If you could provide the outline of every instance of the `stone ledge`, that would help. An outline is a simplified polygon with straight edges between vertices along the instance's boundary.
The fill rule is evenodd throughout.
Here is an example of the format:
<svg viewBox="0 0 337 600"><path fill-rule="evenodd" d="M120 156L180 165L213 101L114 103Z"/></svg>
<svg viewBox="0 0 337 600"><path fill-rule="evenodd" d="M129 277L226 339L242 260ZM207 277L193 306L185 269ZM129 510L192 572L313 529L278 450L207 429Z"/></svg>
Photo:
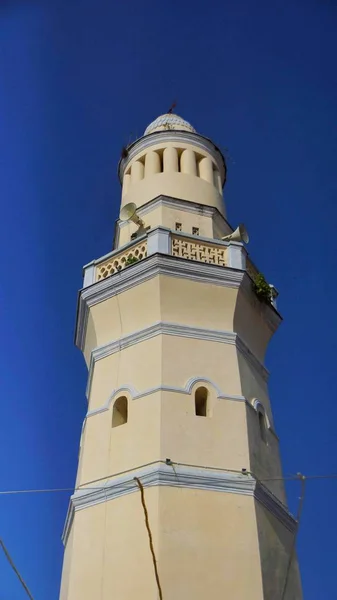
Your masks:
<svg viewBox="0 0 337 600"><path fill-rule="evenodd" d="M139 488L134 479L136 477L140 478L144 487L164 486L195 489L216 492L244 495L252 497L261 504L291 532L295 532L298 523L283 503L277 498L260 482L251 474L199 467L186 466L175 463L171 466L161 461L146 466L137 468L133 470L106 480L96 487L94 484L82 489L77 489L71 498L63 533L62 540L65 545L71 528L75 512L112 500L131 493L138 492Z"/></svg>

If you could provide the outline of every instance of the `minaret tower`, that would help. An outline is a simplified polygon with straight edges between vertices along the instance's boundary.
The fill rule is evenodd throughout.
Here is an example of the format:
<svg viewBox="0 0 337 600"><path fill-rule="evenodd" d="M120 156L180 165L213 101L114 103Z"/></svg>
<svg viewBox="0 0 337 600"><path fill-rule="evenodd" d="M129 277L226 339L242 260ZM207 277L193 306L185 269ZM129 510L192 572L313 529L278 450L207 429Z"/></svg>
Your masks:
<svg viewBox="0 0 337 600"><path fill-rule="evenodd" d="M221 240L233 232L226 219L222 192L226 177L225 160L217 147L176 114L164 114L149 125L143 136L123 151L118 170L122 189L121 218L116 225L113 251L85 266L83 287L79 295L76 329L76 343L83 353L89 370L87 387L88 409L82 429L76 489L71 499L63 536L65 551L60 600L279 600L286 580L285 600L301 600L302 595L296 555L288 568L297 523L287 508L281 474L278 439L274 426L267 387L268 373L263 363L267 344L281 321L273 296L263 301L257 294L253 283L257 273L241 241ZM146 528L142 492L150 530Z"/></svg>

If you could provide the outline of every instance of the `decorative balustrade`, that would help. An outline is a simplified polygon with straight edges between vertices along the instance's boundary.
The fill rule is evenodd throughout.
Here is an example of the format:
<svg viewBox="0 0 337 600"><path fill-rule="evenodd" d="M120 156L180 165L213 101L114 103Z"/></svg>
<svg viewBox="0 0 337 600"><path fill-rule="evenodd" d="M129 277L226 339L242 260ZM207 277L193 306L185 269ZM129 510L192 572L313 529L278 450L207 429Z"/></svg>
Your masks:
<svg viewBox="0 0 337 600"><path fill-rule="evenodd" d="M123 252L114 255L102 263L97 265L96 270L96 281L99 281L108 277L132 264L141 260L147 256L147 240L143 240L142 242L134 245Z"/></svg>
<svg viewBox="0 0 337 600"><path fill-rule="evenodd" d="M227 262L227 247L213 245L200 241L196 241L178 236L172 236L172 255L183 258L221 266L226 266Z"/></svg>
<svg viewBox="0 0 337 600"><path fill-rule="evenodd" d="M203 238L193 235L174 233L167 228L159 226L147 232L140 240L136 240L120 250L115 250L106 256L85 266L83 288L104 279L147 257L157 254L166 255L223 267L227 267L238 270L246 271L254 281L258 271L248 258L246 263L246 252L241 244L224 242L214 239Z"/></svg>

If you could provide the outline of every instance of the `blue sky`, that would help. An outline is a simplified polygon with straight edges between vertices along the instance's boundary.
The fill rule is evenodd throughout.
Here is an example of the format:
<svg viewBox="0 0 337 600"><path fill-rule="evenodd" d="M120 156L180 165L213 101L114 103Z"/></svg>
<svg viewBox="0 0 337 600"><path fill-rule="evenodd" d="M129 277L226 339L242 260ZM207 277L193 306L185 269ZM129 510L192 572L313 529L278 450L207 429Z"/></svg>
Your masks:
<svg viewBox="0 0 337 600"><path fill-rule="evenodd" d="M278 0L191 2L131 2L51 0L44 2L6 0L0 6L0 169L2 220L1 250L2 270L0 294L2 346L1 366L0 489L71 487L75 478L80 430L86 407L85 393L86 371L81 354L73 345L77 292L81 285L81 265L110 251L120 195L116 171L122 145L140 135L148 123L177 100L177 112L221 147L228 157L228 182L224 191L230 223L245 222L252 238L248 249L256 265L280 291L279 308L285 320L271 345L266 362L271 372L270 390L285 474L337 472L336 443L336 324L335 319L336 275L337 109L336 53L337 3L332 0ZM36 599L57 600L63 551L60 540L69 494L60 494L0 496L0 532ZM305 600L335 599L336 529L335 515L337 480L308 481L298 546ZM22 600L26 597L4 559L0 554L0 595L8 600ZM288 486L290 507L296 512L299 488L295 482Z"/></svg>

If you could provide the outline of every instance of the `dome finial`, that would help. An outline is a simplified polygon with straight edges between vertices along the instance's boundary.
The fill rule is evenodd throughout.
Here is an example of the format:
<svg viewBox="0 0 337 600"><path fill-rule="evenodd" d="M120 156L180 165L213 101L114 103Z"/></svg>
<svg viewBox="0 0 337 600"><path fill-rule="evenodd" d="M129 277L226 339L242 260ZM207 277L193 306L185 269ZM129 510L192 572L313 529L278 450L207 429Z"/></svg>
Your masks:
<svg viewBox="0 0 337 600"><path fill-rule="evenodd" d="M171 103L171 106L167 112L167 114L172 114L174 110L174 109L177 105L176 101L173 101L172 105Z"/></svg>

